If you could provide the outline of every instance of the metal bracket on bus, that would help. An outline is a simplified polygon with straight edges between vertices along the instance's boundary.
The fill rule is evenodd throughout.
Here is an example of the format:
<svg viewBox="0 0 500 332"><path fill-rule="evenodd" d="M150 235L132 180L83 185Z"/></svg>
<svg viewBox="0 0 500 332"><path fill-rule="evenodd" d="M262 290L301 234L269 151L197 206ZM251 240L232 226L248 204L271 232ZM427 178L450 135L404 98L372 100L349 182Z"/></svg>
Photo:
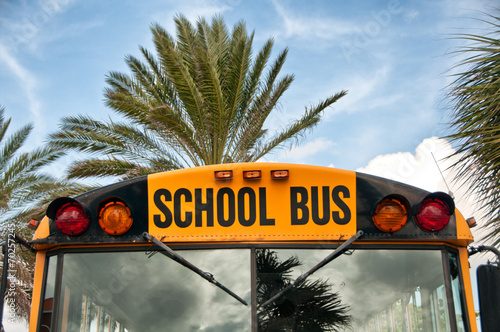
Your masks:
<svg viewBox="0 0 500 332"><path fill-rule="evenodd" d="M479 252L491 251L492 252L497 256L497 264L500 265L500 252L496 247L490 246L486 246L480 245L482 246L474 247L469 247L468 252L469 256L471 256Z"/></svg>
<svg viewBox="0 0 500 332"><path fill-rule="evenodd" d="M364 233L364 232L360 230L354 235L337 248L337 249L308 271L301 275L292 283L283 289L261 305L266 306L270 304L280 297L289 290L305 281L305 279L321 268L329 263L339 256L342 255L347 248L349 246L356 240L360 238Z"/></svg>
<svg viewBox="0 0 500 332"><path fill-rule="evenodd" d="M14 241L19 244L23 246L27 249L34 253L36 252L35 248L34 247L30 242L18 235L19 234L14 233Z"/></svg>
<svg viewBox="0 0 500 332"><path fill-rule="evenodd" d="M202 277L206 280L215 285L236 299L244 305L248 305L248 303L236 294L216 280L212 274L207 272L203 271L185 259L162 242L149 234L150 233L144 232L143 237L158 246L162 249L161 253L185 267L189 269Z"/></svg>

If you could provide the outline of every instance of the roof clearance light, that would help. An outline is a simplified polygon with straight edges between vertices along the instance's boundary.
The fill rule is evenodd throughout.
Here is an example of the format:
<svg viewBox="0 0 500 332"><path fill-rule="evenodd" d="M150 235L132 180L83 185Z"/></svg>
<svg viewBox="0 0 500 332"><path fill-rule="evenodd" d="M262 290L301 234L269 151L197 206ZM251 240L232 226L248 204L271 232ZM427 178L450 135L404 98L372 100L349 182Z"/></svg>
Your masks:
<svg viewBox="0 0 500 332"><path fill-rule="evenodd" d="M421 204L416 217L417 224L424 230L434 232L441 230L447 226L450 220L450 210L448 206L442 201L438 199L432 198L426 198Z"/></svg>
<svg viewBox="0 0 500 332"><path fill-rule="evenodd" d="M271 178L274 179L288 179L289 177L289 170L272 170L271 173Z"/></svg>
<svg viewBox="0 0 500 332"><path fill-rule="evenodd" d="M244 171L243 174L243 178L247 180L254 180L261 179L261 171L259 170L253 170L251 171Z"/></svg>
<svg viewBox="0 0 500 332"><path fill-rule="evenodd" d="M71 202L63 205L56 213L55 218L55 222L58 229L63 233L67 235L79 235L86 231L90 224L90 220L85 212L83 208L79 203L75 202Z"/></svg>
<svg viewBox="0 0 500 332"><path fill-rule="evenodd" d="M104 231L108 234L113 235L119 235L123 234L131 228L133 221L130 210L125 203L118 201L111 201L106 204L100 209L99 214L99 224Z"/></svg>
<svg viewBox="0 0 500 332"><path fill-rule="evenodd" d="M404 204L403 204L398 200L390 198L384 198L377 206L375 212L372 216L375 226L382 231L390 233L395 232L403 228L407 221L408 216L407 209Z"/></svg>
<svg viewBox="0 0 500 332"><path fill-rule="evenodd" d="M40 223L41 222L36 219L31 219L28 225L28 228L32 230L36 230L38 227Z"/></svg>
<svg viewBox="0 0 500 332"><path fill-rule="evenodd" d="M474 217L469 217L471 218L466 219L467 225L468 223L469 228L472 228L477 226L477 223Z"/></svg>
<svg viewBox="0 0 500 332"><path fill-rule="evenodd" d="M233 171L231 170L226 170L222 171L215 171L215 179L218 180L229 180L233 178Z"/></svg>

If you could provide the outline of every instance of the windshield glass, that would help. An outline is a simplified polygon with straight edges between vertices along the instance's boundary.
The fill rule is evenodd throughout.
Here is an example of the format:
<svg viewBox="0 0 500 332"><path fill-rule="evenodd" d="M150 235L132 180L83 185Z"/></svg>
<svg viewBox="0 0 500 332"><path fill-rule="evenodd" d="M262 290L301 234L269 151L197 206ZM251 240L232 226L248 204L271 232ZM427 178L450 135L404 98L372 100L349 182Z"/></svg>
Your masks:
<svg viewBox="0 0 500 332"><path fill-rule="evenodd" d="M261 306L258 311L259 323L259 331L437 331L452 331L443 270L442 252L437 250L356 250L339 257L325 266L298 286L290 289L268 306ZM257 251L257 294L259 303L263 303L324 258L330 252L326 250L272 250L266 249ZM457 330L464 331L463 323L459 323ZM455 306L460 306L460 301L455 301Z"/></svg>
<svg viewBox="0 0 500 332"><path fill-rule="evenodd" d="M39 331L123 332L142 331L284 331L465 331L457 265L458 256L444 250L360 249L352 250L335 259L267 304L263 305L331 253L333 249L260 249L246 249L175 250L177 253L202 270L210 273L233 292L241 296L249 305L245 306L235 298L177 262L159 253L152 255L144 251L129 251L82 253L67 253L51 257L49 261L42 322L48 327Z"/></svg>
<svg viewBox="0 0 500 332"><path fill-rule="evenodd" d="M149 257L145 252L112 252L108 253L64 254L62 283L59 307L59 318L58 331L142 331L250 331L250 307L242 304L192 271L159 253ZM187 259L201 268L212 273L250 303L250 250L211 250L209 251L178 251Z"/></svg>

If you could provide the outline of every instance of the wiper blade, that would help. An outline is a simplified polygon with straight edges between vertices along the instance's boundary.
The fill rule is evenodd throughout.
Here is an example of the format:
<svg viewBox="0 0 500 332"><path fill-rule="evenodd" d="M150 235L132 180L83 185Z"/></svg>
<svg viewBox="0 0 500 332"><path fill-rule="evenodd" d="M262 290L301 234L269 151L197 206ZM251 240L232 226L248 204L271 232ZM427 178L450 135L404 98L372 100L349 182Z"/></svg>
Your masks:
<svg viewBox="0 0 500 332"><path fill-rule="evenodd" d="M240 297L225 286L216 280L212 274L207 272L203 271L185 259L162 242L149 234L150 233L144 232L142 236L153 243L158 246L162 249L161 253L185 267L191 270L200 276L221 289L236 299L244 305L248 305L247 302Z"/></svg>
<svg viewBox="0 0 500 332"><path fill-rule="evenodd" d="M358 239L363 235L363 231L360 230L354 235L346 241L341 245L333 252L312 268L308 271L298 277L294 282L290 284L272 297L261 305L263 307L267 306L276 300L288 291L293 288L302 283L304 280L315 272L329 263L339 256L343 254L347 247L351 245L354 241Z"/></svg>

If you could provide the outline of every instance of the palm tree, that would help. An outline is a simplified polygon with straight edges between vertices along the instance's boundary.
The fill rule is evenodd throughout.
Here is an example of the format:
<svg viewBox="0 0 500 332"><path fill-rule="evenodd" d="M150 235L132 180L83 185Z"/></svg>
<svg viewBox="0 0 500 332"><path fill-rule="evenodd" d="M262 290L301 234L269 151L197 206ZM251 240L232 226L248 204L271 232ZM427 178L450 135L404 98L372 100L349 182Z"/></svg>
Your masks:
<svg viewBox="0 0 500 332"><path fill-rule="evenodd" d="M32 218L38 219L43 217L47 204L56 197L73 195L77 193L87 191L89 187L63 181L58 181L51 176L40 172L42 168L59 158L63 153L53 148L39 148L29 152L19 152L33 128L30 123L10 135L6 136L11 120L4 117L5 108L0 106L0 236L5 240L9 234L15 233L26 238L30 237L30 232L27 228L27 222ZM12 299L19 309L16 313L21 318L28 318L31 299L30 294L33 284L32 274L34 259L30 252L19 248L16 252L14 259L10 259L10 270L16 271L15 275L16 281L12 285L15 295ZM8 290L12 286L9 279Z"/></svg>
<svg viewBox="0 0 500 332"><path fill-rule="evenodd" d="M456 75L449 94L452 103L453 117L451 124L452 132L447 138L451 139L458 147L454 155L459 157L458 162L454 165L457 169L459 178L466 182L471 183L469 189L479 194L482 208L489 221L484 225L488 231L487 239L497 246L500 245L500 100L500 16L487 15L491 18L488 22L492 28L492 33L484 36L476 35L461 35L457 37L471 44L460 49L457 53L467 55L457 66L464 69Z"/></svg>
<svg viewBox="0 0 500 332"><path fill-rule="evenodd" d="M342 304L337 293L330 292L331 285L326 281L319 280L311 281L307 280L297 286L290 289L274 302L267 307L260 306L257 313L258 317L258 330L262 332L306 332L338 331L349 326L352 318L348 313L348 307ZM256 254L257 276L257 303L262 304L293 282L291 275L292 270L302 264L296 257L291 257L284 261L280 261L275 252L268 249L257 249Z"/></svg>
<svg viewBox="0 0 500 332"><path fill-rule="evenodd" d="M111 71L106 78L105 104L127 121L121 122L110 120L105 123L83 115L63 118L60 130L50 136L50 146L89 153L88 158L70 165L69 177L114 176L128 178L151 173L188 167L222 163L255 161L284 144L288 145L319 122L323 111L347 93L342 91L305 110L304 115L273 135L263 126L270 113L278 108L279 101L294 79L293 75L278 77L289 51L285 48L268 67L273 47L273 39L267 40L256 56L252 56L253 33L248 34L244 22L238 22L230 33L221 16L215 16L210 25L201 17L194 27L184 16L176 16L175 20L177 31L176 40L158 24L152 24L151 29L156 50L156 56L144 48L140 48L144 62L130 55L125 58L132 75Z"/></svg>

